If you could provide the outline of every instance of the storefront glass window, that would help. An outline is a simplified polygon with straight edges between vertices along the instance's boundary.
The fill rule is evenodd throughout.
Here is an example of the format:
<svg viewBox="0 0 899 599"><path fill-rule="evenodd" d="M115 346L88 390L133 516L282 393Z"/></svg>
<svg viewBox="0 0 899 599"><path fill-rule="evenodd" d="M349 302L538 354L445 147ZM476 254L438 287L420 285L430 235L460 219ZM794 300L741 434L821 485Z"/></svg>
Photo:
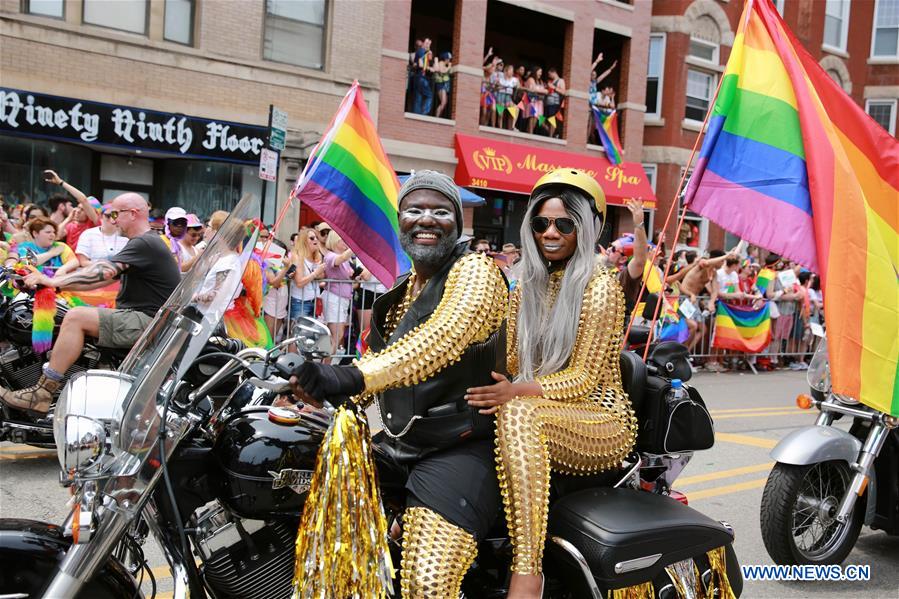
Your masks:
<svg viewBox="0 0 899 599"><path fill-rule="evenodd" d="M43 181L42 172L47 169L55 170L61 178L87 193L91 195L90 182L92 163L92 152L88 149L69 144L62 144L40 140L32 140L8 136L0 136L0 193L7 204L22 204L32 202L46 205L47 197L61 190Z"/></svg>
<svg viewBox="0 0 899 599"><path fill-rule="evenodd" d="M167 160L163 163L159 197L154 199L153 205L164 210L174 206L179 206L205 220L215 210L230 211L245 193L252 193L258 197L262 195L262 182L252 167L218 162L187 160ZM274 193L274 185L269 183L267 192L266 204L273 203ZM266 220L273 220L273 207L266 215Z"/></svg>

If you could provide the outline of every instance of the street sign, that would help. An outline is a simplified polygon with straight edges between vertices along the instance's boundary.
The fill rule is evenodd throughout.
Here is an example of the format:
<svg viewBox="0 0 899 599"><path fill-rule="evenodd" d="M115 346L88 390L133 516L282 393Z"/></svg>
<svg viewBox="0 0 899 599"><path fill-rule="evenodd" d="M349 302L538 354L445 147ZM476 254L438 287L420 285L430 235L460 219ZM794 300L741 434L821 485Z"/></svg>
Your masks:
<svg viewBox="0 0 899 599"><path fill-rule="evenodd" d="M272 106L271 121L271 125L272 129L279 129L283 131L287 130L288 117L287 113L280 110Z"/></svg>
<svg viewBox="0 0 899 599"><path fill-rule="evenodd" d="M285 148L286 135L285 131L281 129L277 129L273 127L270 132L269 144L270 148L274 150L283 151Z"/></svg>
<svg viewBox="0 0 899 599"><path fill-rule="evenodd" d="M265 148L261 150L259 170L259 178L268 181L275 181L277 172L279 153Z"/></svg>

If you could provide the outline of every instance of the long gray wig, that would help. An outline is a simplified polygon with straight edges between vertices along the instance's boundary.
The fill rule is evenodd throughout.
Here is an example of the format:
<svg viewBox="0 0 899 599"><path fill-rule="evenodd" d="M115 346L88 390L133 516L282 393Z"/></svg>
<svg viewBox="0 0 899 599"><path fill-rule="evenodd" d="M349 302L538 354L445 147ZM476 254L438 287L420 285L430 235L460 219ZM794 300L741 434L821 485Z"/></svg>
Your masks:
<svg viewBox="0 0 899 599"><path fill-rule="evenodd" d="M577 333L584 293L595 269L595 245L602 228L602 222L591 210L592 199L566 186L549 186L539 191L531 200L521 228L522 254L519 282L521 289L521 299L517 321L517 339L519 362L519 373L515 381L533 381L536 377L555 373L564 368L570 359ZM530 225L531 218L536 215L545 201L556 197L560 198L569 216L576 222L577 248L568 261L557 298L551 307L546 305L549 280L549 266L535 241Z"/></svg>

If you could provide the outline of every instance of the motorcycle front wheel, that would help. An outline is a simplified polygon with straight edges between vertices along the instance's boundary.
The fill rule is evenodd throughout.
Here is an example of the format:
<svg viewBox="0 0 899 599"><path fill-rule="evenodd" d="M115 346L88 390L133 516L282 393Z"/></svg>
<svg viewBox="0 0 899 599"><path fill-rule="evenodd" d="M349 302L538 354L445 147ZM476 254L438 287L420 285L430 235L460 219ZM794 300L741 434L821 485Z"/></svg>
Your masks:
<svg viewBox="0 0 899 599"><path fill-rule="evenodd" d="M760 518L763 541L770 556L775 563L786 565L819 564L839 564L847 557L857 540L864 517L865 497L860 497L845 523L838 522L835 517L840 504L849 487L853 474L845 461L828 461L804 466L776 463L766 483L762 497Z"/></svg>

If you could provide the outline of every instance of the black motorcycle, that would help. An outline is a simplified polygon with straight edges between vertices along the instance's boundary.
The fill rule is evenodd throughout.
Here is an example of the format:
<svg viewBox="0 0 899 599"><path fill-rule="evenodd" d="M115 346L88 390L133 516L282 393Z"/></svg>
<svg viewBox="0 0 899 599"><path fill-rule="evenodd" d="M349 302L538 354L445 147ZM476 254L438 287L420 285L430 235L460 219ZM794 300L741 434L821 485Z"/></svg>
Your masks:
<svg viewBox="0 0 899 599"><path fill-rule="evenodd" d="M32 348L33 311L34 305L33 291L21 286L14 296L0 295L0 385L12 391L34 386L41 376L43 364L49 360L49 352L37 353ZM43 447L54 447L51 418L35 418L25 412L0 404L0 441L9 441ZM129 350L102 348L96 345L95 340L86 339L84 347L78 359L65 373L66 380L78 373L93 369L116 369L122 361ZM56 302L56 309L53 339L55 343L63 319L70 307L65 300L58 298ZM0 285L19 280L19 276L8 269L0 268Z"/></svg>
<svg viewBox="0 0 899 599"><path fill-rule="evenodd" d="M153 576L140 547L151 534L163 549L172 573L175 597L288 598L293 592L294 542L320 444L330 422L330 410L297 411L268 405L288 388L286 379L303 358L280 350L202 351L237 286L220 290L225 302L200 305L205 274L244 233L246 202L240 202L237 219L228 220L118 372L93 371L74 377L60 398L55 419L63 482L72 488L74 508L64 526L17 520L0 521L0 595L64 598L141 597L140 579ZM652 581L654 598L675 598L683 588L709 597L721 590L709 552L723 548L722 560L735 596L741 593L742 579L732 546L733 532L726 523L713 521L669 496L671 482L688 461L684 431L669 425L695 418L705 444L712 425L695 391L664 408L657 398L668 396L671 384L658 373L686 374L679 347L660 347L648 365L631 353L622 354L623 375L643 425L638 450L620 470L600 477L555 478L546 556L546 597L605 597L610 590ZM512 547L499 519L497 530L480 544L478 559L464 582L465 597L504 597ZM382 498L389 520L398 522L405 500L404 477L391 454L376 443L375 455ZM287 340L303 350L317 343L316 339Z"/></svg>

